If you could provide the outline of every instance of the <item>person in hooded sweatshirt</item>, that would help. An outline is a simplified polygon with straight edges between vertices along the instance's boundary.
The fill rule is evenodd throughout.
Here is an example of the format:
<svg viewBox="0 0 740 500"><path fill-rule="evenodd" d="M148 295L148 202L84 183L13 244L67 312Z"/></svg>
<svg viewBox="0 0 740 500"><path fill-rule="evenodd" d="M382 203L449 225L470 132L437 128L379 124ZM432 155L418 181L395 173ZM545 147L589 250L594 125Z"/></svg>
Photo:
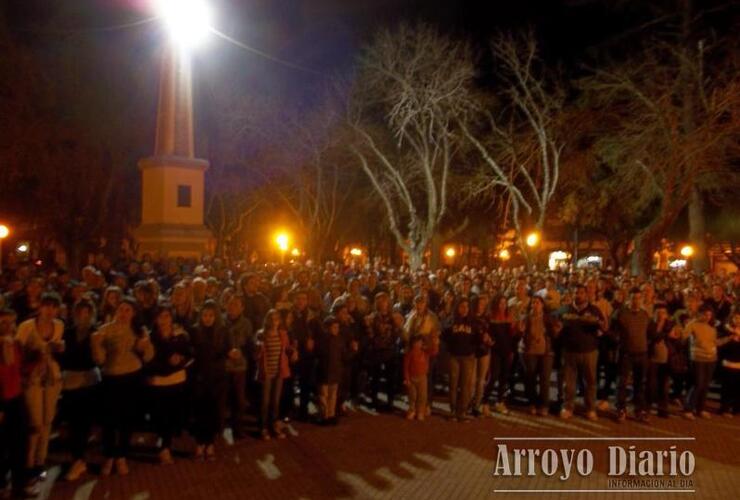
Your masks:
<svg viewBox="0 0 740 500"><path fill-rule="evenodd" d="M158 458L162 466L174 463L171 451L173 437L179 434L184 427L187 404L187 368L193 360L193 352L188 333L182 325L174 322L174 310L170 304L161 304L154 317L154 329L152 333L152 341L155 351L155 356L147 367L147 381L151 404L151 415L155 430L161 440L161 446Z"/></svg>
<svg viewBox="0 0 740 500"><path fill-rule="evenodd" d="M192 332L192 344L194 351L194 361L192 369L193 383L193 432L196 442L195 458L199 460L205 458L215 461L215 441L223 425L223 411L227 387L226 359L230 357L235 358L240 355L233 347L234 343L230 337L229 332L222 324L219 308L215 301L206 300L201 308L199 318Z"/></svg>
<svg viewBox="0 0 740 500"><path fill-rule="evenodd" d="M63 372L63 394L62 399L63 409L70 427L70 450L73 462L64 479L70 481L76 480L87 471L85 456L89 437L92 427L96 420L97 399L100 395L99 391L101 375L92 355L90 339L96 327L96 313L94 303L86 298L74 304L71 325L65 329L63 338L66 347L59 360Z"/></svg>
<svg viewBox="0 0 740 500"><path fill-rule="evenodd" d="M323 330L317 340L316 351L318 362L318 373L320 417L322 423L333 425L337 423L336 414L337 401L339 385L343 378L345 365L348 364L357 348L357 343L353 341L348 345L345 338L340 335L340 322L335 316L328 316L323 323Z"/></svg>
<svg viewBox="0 0 740 500"><path fill-rule="evenodd" d="M479 337L475 323L470 312L470 304L468 298L461 298L455 307L451 324L443 333L442 339L445 343L450 356L449 375L450 420L464 422L470 420L466 413L471 400L473 387L473 379L475 368L475 354Z"/></svg>

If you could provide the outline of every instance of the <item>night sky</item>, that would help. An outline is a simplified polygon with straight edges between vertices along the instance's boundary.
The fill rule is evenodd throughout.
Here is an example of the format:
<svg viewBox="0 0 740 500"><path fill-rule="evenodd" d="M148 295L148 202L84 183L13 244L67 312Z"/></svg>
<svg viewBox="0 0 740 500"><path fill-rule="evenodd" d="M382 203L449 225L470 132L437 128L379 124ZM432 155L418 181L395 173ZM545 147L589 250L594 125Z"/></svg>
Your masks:
<svg viewBox="0 0 740 500"><path fill-rule="evenodd" d="M256 97L278 94L285 100L309 101L314 88L326 77L347 72L359 50L379 27L392 27L401 22L427 21L454 35L471 39L482 56L481 81L486 82L496 71L485 60L487 40L497 31L535 29L546 61L561 65L570 76L577 75L583 66L627 54L635 44L677 26L679 0L491 0L485 1L437 0L212 0L216 28L246 44L319 73L299 71L264 59L213 36L196 54L196 114L198 121L219 119L205 114L214 108L210 100L223 92L239 92ZM13 38L33 51L43 62L50 79L59 79L58 66L65 60L75 60L73 72L92 92L99 91L105 96L105 114L121 112L122 119L138 123L131 141L136 154L145 154L152 141L160 49L166 41L163 27L158 21L125 29L106 29L152 16L150 0L4 0L4 22ZM693 0L695 11L709 10L701 25L721 34L738 19L738 9L724 0ZM70 92L61 107L70 113L97 112L84 93ZM637 28L657 19L663 21L643 30Z"/></svg>

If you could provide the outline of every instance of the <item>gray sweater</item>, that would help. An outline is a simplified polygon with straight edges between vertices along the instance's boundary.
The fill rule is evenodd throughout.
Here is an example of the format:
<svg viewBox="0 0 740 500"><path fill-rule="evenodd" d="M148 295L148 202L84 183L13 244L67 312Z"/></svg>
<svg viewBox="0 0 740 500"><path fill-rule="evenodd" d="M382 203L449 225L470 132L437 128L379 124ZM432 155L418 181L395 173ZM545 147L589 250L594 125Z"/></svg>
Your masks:
<svg viewBox="0 0 740 500"><path fill-rule="evenodd" d="M716 328L704 321L697 320L693 320L688 323L684 332L684 336L690 338L690 357L692 361L709 362L713 362L717 360L717 348L719 344L723 344L725 342L718 342Z"/></svg>

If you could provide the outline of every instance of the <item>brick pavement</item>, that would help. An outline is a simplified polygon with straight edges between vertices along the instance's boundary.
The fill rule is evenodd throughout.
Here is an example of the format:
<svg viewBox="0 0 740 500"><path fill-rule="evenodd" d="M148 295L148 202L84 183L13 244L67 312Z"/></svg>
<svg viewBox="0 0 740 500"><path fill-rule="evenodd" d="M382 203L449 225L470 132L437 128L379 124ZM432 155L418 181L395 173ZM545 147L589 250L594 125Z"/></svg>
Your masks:
<svg viewBox="0 0 740 500"><path fill-rule="evenodd" d="M650 426L628 420L620 425L607 418L592 423L577 417L566 422L553 417L532 417L515 410L511 415L480 419L467 424L455 424L436 416L424 422L407 422L398 415L372 415L360 411L331 429L307 424L294 424L295 433L283 441L263 442L248 438L234 445L221 447L219 458L215 463L197 463L182 457L174 466L164 467L137 460L131 462L131 476L102 478L91 474L74 484L54 480L60 473L59 467L52 468L43 496L54 499L158 499L251 499L404 498L444 499L453 498L549 499L674 498L722 499L736 497L740 487L740 418L690 422L678 417L665 420L654 418ZM496 451L495 437L565 437L583 437L615 436L646 437L695 437L694 442L660 442L647 444L662 449L673 444L696 453L696 470L692 477L695 493L683 494L619 493L494 493L495 489L607 489L606 446L614 443L570 441L564 443L535 441L536 447L587 447L593 451L595 459L594 473L586 479L574 476L565 482L540 475L535 478L498 478L493 476ZM512 446L527 446L520 442L508 442Z"/></svg>

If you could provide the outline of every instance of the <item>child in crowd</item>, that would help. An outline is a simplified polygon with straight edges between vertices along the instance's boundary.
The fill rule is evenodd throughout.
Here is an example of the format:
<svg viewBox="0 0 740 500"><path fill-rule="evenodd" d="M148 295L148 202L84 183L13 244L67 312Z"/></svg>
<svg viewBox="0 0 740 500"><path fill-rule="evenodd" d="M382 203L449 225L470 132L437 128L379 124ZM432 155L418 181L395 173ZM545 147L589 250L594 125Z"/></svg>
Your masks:
<svg viewBox="0 0 740 500"><path fill-rule="evenodd" d="M271 440L271 430L278 439L282 439L286 437L282 429L282 425L279 419L279 413L283 380L290 377L290 362L296 360L297 352L291 348L287 331L281 323L280 311L271 308L265 316L263 327L257 334L256 341L258 379L262 386L262 395L260 413L261 436L263 440Z"/></svg>
<svg viewBox="0 0 740 500"><path fill-rule="evenodd" d="M321 423L332 425L337 423L336 413L339 384L342 380L345 366L351 359L353 355L357 350L357 343L353 341L348 347L346 340L340 334L340 322L335 316L329 316L324 321L324 329L317 342L318 372L320 415Z"/></svg>
<svg viewBox="0 0 740 500"><path fill-rule="evenodd" d="M425 418L427 411L428 385L428 375L430 358L436 355L439 349L439 337L433 336L427 346L424 342L424 335L415 335L410 338L408 349L404 356L403 364L404 382L408 392L409 408L406 415L406 419L411 420L415 418L422 422Z"/></svg>

